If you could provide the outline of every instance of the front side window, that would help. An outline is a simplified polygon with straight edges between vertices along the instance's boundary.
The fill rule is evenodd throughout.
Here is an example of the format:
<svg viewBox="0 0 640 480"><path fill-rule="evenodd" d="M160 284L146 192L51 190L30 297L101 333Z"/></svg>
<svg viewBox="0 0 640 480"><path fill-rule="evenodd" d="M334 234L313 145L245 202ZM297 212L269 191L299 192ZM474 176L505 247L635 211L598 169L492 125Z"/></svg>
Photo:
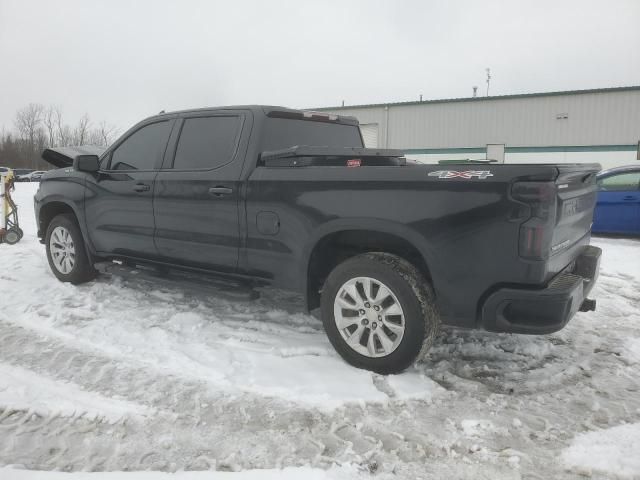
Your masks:
<svg viewBox="0 0 640 480"><path fill-rule="evenodd" d="M240 116L215 116L213 117L198 117L185 119L177 146L173 168L189 170L194 169L214 169L229 163L232 159L236 149L241 123Z"/></svg>
<svg viewBox="0 0 640 480"><path fill-rule="evenodd" d="M171 128L171 121L164 121L145 126L135 132L131 135L121 144L115 149L112 155L110 167L111 170L154 170L160 163L166 147Z"/></svg>
<svg viewBox="0 0 640 480"><path fill-rule="evenodd" d="M598 181L598 188L602 191L635 191L639 189L640 183L640 172L630 172L616 175L612 175Z"/></svg>

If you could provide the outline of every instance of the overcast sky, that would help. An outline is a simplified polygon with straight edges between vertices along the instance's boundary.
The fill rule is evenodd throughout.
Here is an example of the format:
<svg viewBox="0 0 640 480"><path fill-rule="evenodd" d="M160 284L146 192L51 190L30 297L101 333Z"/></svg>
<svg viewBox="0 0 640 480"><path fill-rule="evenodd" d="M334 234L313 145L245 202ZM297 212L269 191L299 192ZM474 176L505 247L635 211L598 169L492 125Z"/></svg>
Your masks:
<svg viewBox="0 0 640 480"><path fill-rule="evenodd" d="M261 103L298 107L328 106L410 100L471 96L474 84L485 95L485 67L492 67L491 94L505 94L634 85L640 85L640 0L574 1L415 1L403 0L275 1L183 1L58 0L52 1L0 0L0 127L13 128L14 111L31 102L60 105L71 124L86 112L95 122L104 119L123 130L139 120L158 111L217 105Z"/></svg>

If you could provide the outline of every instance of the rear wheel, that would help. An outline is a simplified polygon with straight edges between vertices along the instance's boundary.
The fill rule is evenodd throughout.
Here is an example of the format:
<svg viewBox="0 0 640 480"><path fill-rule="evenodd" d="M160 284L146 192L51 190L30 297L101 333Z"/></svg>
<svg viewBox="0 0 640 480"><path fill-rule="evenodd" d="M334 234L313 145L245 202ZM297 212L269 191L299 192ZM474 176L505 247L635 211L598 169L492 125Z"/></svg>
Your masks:
<svg viewBox="0 0 640 480"><path fill-rule="evenodd" d="M400 257L384 253L367 253L352 258L337 266L328 277L323 288L321 302L322 318L325 330L333 346L346 361L354 366L385 374L400 372L408 367L426 352L434 340L439 324L439 318L436 311L431 286L415 267Z"/></svg>
<svg viewBox="0 0 640 480"><path fill-rule="evenodd" d="M53 218L48 227L46 237L46 247L48 262L53 273L59 280L76 284L83 283L93 279L98 274L89 259L86 251L83 237L74 216L67 214L62 214Z"/></svg>

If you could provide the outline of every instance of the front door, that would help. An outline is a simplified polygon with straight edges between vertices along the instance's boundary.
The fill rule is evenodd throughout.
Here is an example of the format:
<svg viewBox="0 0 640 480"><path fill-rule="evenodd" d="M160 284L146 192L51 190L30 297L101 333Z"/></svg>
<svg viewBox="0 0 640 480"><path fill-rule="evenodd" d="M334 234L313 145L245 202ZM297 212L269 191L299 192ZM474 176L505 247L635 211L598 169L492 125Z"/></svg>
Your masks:
<svg viewBox="0 0 640 480"><path fill-rule="evenodd" d="M185 117L178 127L180 131L172 158L165 159L165 164L157 176L154 203L156 225L155 242L159 253L166 262L226 272L236 272L239 257L240 227L239 209L241 184L239 180L242 167L243 153L238 149L242 135L248 135L248 128L242 129L246 119L243 113L236 112L225 114L203 114Z"/></svg>
<svg viewBox="0 0 640 480"><path fill-rule="evenodd" d="M597 231L613 233L640 233L640 172L626 172L605 177L598 182L598 201L594 216L594 222Z"/></svg>
<svg viewBox="0 0 640 480"><path fill-rule="evenodd" d="M130 134L109 151L102 161L101 169L87 184L85 203L85 209L88 231L97 253L131 256L145 258L153 258L157 256L153 238L155 226L153 210L153 194L155 178L159 170L171 131L173 120L165 120L144 125Z"/></svg>

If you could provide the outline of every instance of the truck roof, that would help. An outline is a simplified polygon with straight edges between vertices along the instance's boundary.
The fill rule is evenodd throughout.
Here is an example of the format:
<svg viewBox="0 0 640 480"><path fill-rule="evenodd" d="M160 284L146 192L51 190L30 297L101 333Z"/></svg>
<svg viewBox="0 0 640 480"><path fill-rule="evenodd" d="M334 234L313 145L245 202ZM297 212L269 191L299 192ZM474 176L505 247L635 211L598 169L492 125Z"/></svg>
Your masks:
<svg viewBox="0 0 640 480"><path fill-rule="evenodd" d="M299 118L304 120L319 121L326 121L326 119L331 118L332 123L336 123L352 125L358 125L359 123L356 117L350 116L330 114L325 112L318 112L310 110L291 109L286 107L269 105L234 105L232 106L226 106L206 107L194 109L188 109L165 112L164 111L156 115L149 117L145 120L166 115L178 115L190 113L203 113L211 111L245 110L249 110L258 115L279 118Z"/></svg>

